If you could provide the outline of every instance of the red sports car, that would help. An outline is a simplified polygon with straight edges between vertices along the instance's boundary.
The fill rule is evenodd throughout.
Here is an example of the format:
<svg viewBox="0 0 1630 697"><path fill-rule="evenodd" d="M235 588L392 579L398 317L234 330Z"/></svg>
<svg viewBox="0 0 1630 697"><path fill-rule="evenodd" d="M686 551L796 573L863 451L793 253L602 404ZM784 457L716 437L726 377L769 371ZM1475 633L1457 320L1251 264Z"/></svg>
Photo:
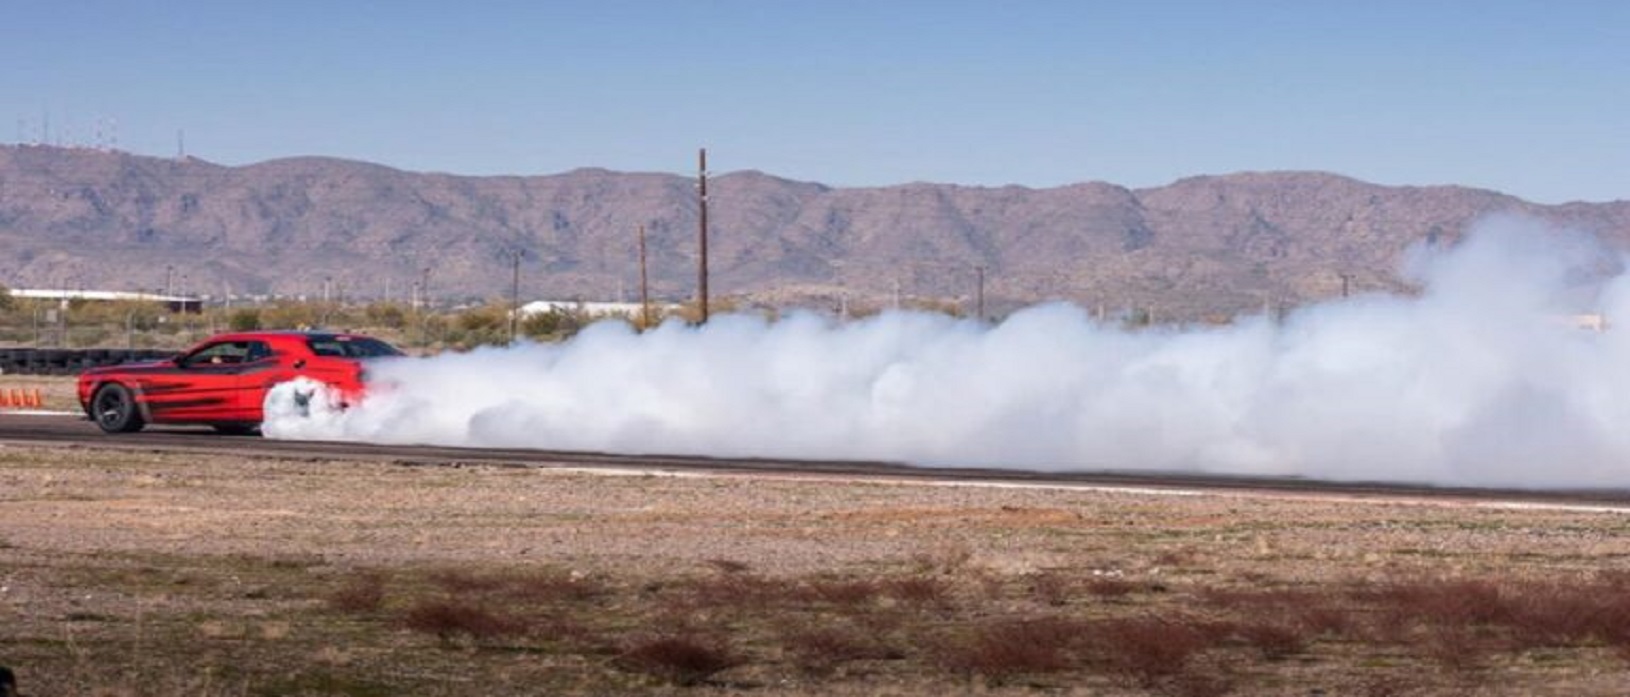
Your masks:
<svg viewBox="0 0 1630 697"><path fill-rule="evenodd" d="M85 371L78 379L78 398L86 413L102 430L111 433L139 431L145 424L207 424L223 432L242 433L252 432L263 420L263 403L270 387L302 376L328 384L354 399L362 390L364 360L403 355L399 350L378 339L348 333L257 331L216 335L171 360L96 368Z"/></svg>

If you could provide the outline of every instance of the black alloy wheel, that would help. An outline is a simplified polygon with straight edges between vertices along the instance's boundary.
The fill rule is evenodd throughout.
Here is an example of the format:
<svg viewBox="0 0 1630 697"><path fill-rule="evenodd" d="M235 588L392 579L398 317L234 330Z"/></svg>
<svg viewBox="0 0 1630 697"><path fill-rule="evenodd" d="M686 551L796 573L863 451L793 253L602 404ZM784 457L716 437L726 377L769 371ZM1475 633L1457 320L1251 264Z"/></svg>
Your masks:
<svg viewBox="0 0 1630 697"><path fill-rule="evenodd" d="M98 426L107 433L125 433L139 431L144 425L144 421L138 409L133 395L129 389L119 383L110 383L99 388L94 394L91 404L91 414Z"/></svg>

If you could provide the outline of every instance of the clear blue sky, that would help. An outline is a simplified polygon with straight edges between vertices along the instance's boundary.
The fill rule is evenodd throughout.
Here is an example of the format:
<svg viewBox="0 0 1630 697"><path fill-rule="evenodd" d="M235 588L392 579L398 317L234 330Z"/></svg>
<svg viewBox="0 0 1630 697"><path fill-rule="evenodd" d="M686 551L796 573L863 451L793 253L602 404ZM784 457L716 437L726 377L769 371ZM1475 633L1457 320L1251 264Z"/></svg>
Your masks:
<svg viewBox="0 0 1630 697"><path fill-rule="evenodd" d="M1136 187L1163 185L1184 176L1253 170L1322 169L1384 184L1460 184L1499 190L1539 202L1630 199L1630 3L1617 0L1482 1L1414 0L1027 0L585 0L581 2L448 0L6 0L0 17L0 141L34 140L49 116L51 138L91 144L97 122L116 119L119 148L145 154L172 155L183 130L188 154L230 165L298 155L325 155L456 174L544 174L591 166L632 171L690 171L699 145L708 147L714 171L753 170L845 187L922 181L1042 187L1096 180Z"/></svg>

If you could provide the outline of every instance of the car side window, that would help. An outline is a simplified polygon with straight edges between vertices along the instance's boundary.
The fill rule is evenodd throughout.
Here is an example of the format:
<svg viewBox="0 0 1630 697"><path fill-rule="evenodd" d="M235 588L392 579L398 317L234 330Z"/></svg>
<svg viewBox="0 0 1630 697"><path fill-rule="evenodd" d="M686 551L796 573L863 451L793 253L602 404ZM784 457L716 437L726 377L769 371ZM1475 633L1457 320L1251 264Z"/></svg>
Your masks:
<svg viewBox="0 0 1630 697"><path fill-rule="evenodd" d="M346 357L346 352L344 347L339 341L329 340L310 340L308 345L313 353L318 356L339 357Z"/></svg>
<svg viewBox="0 0 1630 697"><path fill-rule="evenodd" d="M253 362L269 358L273 355L271 348L265 342L257 341L248 342L247 355L246 353L245 362Z"/></svg>
<svg viewBox="0 0 1630 697"><path fill-rule="evenodd" d="M182 362L185 367L201 367L215 365L237 364L244 362L249 350L248 342L223 342L206 346L191 354Z"/></svg>
<svg viewBox="0 0 1630 697"><path fill-rule="evenodd" d="M333 337L314 338L307 341L307 345L314 355L358 359L399 356L403 355L400 351L382 341L364 337L339 336Z"/></svg>

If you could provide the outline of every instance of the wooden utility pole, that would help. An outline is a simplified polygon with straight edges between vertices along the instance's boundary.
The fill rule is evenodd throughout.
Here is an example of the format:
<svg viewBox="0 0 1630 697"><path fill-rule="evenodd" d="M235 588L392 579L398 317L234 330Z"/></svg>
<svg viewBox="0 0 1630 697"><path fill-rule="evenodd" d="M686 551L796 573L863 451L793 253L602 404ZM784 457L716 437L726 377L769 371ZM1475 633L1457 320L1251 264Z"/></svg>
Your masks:
<svg viewBox="0 0 1630 697"><path fill-rule="evenodd" d="M651 327L650 304L647 270L647 250L645 225L641 224L638 228L639 269L641 310L641 330Z"/></svg>
<svg viewBox="0 0 1630 697"><path fill-rule="evenodd" d="M708 220L707 169L706 148L701 148L699 152L698 204L699 208L698 302L699 314L699 323L704 323L709 320Z"/></svg>
<svg viewBox="0 0 1630 697"><path fill-rule="evenodd" d="M985 315L985 300L984 296L985 274L985 268L982 264L976 267L977 280L976 299L976 317L980 322L984 321Z"/></svg>
<svg viewBox="0 0 1630 697"><path fill-rule="evenodd" d="M520 263L525 250L515 249L512 253L512 272L511 309L509 319L509 344L513 345L517 339L519 315L519 279Z"/></svg>

